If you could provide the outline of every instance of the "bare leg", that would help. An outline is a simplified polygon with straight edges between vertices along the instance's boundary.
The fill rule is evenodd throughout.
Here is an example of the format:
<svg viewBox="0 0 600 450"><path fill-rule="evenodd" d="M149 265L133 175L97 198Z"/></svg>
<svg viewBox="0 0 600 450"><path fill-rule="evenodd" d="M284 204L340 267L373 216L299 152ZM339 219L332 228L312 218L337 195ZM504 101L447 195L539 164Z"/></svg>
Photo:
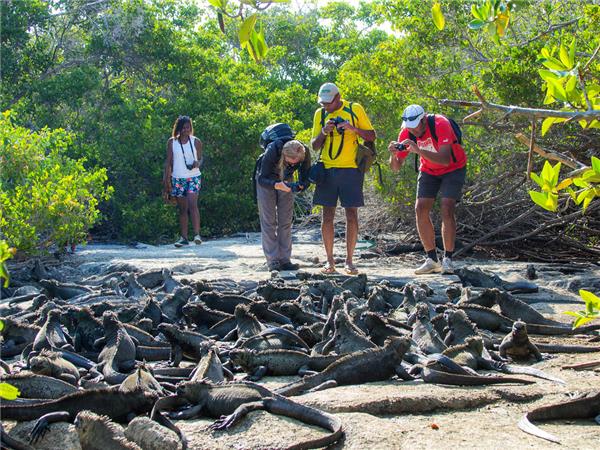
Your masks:
<svg viewBox="0 0 600 450"><path fill-rule="evenodd" d="M345 208L346 220L346 264L351 265L353 264L353 255L355 247L357 242L358 234L358 208L354 207Z"/></svg>
<svg viewBox="0 0 600 450"><path fill-rule="evenodd" d="M430 215L435 199L433 198L418 198L415 204L417 228L420 238L426 252L435 249L435 236L433 224L431 220Z"/></svg>
<svg viewBox="0 0 600 450"><path fill-rule="evenodd" d="M335 265L333 254L334 238L334 220L336 207L330 207L324 206L322 214L322 222L321 227L323 243L327 256L327 260L331 267L334 267Z"/></svg>
<svg viewBox="0 0 600 450"><path fill-rule="evenodd" d="M449 251L454 251L455 247L456 229L455 209L457 200L449 198L442 198L441 201L442 229L442 235L444 247L444 250Z"/></svg>
<svg viewBox="0 0 600 450"><path fill-rule="evenodd" d="M194 231L194 235L198 235L200 232L200 215L198 205L198 193L187 193L187 201L189 214L191 219L192 225Z"/></svg>
<svg viewBox="0 0 600 450"><path fill-rule="evenodd" d="M187 240L188 238L188 202L186 197L177 197L177 203L179 215L180 235Z"/></svg>

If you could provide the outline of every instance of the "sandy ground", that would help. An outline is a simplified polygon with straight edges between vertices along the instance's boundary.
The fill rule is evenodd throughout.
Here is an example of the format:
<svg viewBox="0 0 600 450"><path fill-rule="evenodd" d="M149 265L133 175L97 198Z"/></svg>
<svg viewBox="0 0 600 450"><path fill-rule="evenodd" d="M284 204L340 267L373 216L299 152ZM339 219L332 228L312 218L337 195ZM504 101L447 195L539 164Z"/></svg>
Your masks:
<svg viewBox="0 0 600 450"><path fill-rule="evenodd" d="M523 413L537 406L566 400L568 395L600 389L600 372L589 371L579 372L563 370L562 365L600 359L600 353L573 355L559 355L537 364L538 368L568 381L565 387L542 379L529 386L513 385L471 388L453 387L393 381L337 388L296 397L298 401L338 414L345 426L346 436L335 448L484 449L510 449L514 448L545 449L556 445L525 434L515 426ZM258 232L233 237L207 241L202 244L177 249L172 246L153 246L139 243L135 246L93 245L79 248L71 258L84 270L111 263L127 262L143 269L163 267L171 268L178 278L215 280L225 278L238 281L267 279L272 275L266 270ZM309 436L321 436L323 432L297 423L289 426L289 419L274 418L266 412L252 412L249 421L233 432L210 433L204 430L208 420L202 420L179 423L190 439L190 448L278 448ZM537 265L539 293L520 296L549 317L565 322L570 319L561 312L580 308L583 304L576 293L577 287L600 281L600 266L591 264L585 272L567 275L557 266ZM367 251L368 243L359 243L356 254L357 267L373 281L388 279L397 282L424 281L435 291L433 299L444 300L444 288L459 281L457 276L426 275L416 278L412 273L423 257L413 254L392 258L360 259L361 252ZM544 422L540 427L563 439L563 448L600 449L600 427L591 420ZM299 263L304 271L317 272L322 264L324 253L316 231L295 234L293 261ZM495 261L468 258L456 260L457 265L474 265L494 271L505 280L515 281L523 278L527 264L523 262ZM587 343L585 338L559 338L535 337L541 342ZM265 379L267 385L276 386L291 379ZM336 242L336 255L343 259L344 253L343 242ZM293 279L295 274L286 272L282 276Z"/></svg>

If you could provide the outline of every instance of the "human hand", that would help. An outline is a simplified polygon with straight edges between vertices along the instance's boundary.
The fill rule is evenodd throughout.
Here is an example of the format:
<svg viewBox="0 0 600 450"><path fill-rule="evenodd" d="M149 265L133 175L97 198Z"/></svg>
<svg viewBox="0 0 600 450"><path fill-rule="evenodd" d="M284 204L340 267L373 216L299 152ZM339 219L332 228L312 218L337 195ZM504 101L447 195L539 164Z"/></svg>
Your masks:
<svg viewBox="0 0 600 450"><path fill-rule="evenodd" d="M274 186L275 189L278 190L285 192L291 192L291 188L287 186L284 182L276 182Z"/></svg>
<svg viewBox="0 0 600 450"><path fill-rule="evenodd" d="M321 132L326 135L327 134L331 133L335 127L335 123L332 119L328 120L324 127L323 127Z"/></svg>
<svg viewBox="0 0 600 450"><path fill-rule="evenodd" d="M419 148L415 142L409 139L406 139L399 143L399 144L404 146L407 153L418 153Z"/></svg>
<svg viewBox="0 0 600 450"><path fill-rule="evenodd" d="M349 121L345 121L337 124L338 131L341 130L346 130L355 131L356 129Z"/></svg>

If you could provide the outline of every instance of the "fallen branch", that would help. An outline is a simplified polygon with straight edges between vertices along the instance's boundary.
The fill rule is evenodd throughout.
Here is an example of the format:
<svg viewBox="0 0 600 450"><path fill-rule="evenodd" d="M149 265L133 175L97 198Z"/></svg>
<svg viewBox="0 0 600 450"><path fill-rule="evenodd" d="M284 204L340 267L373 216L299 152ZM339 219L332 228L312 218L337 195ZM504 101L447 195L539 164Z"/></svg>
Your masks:
<svg viewBox="0 0 600 450"><path fill-rule="evenodd" d="M547 159L558 161L565 165L574 169L587 169L588 167L584 164L574 159L555 151L541 148L538 144L533 143L532 149L536 153ZM530 143L529 139L522 133L515 134L515 136L518 141L525 145L529 147Z"/></svg>

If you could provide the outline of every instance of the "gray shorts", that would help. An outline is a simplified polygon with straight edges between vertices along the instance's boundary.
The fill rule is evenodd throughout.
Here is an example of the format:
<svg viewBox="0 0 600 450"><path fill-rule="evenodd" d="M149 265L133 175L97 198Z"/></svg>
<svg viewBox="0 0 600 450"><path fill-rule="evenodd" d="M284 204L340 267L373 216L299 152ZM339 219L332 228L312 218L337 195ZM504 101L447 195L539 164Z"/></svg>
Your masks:
<svg viewBox="0 0 600 450"><path fill-rule="evenodd" d="M418 177L417 198L436 198L438 192L441 192L441 198L450 198L459 201L462 193L462 188L465 182L466 174L466 166L448 173L438 176L431 175L424 172L420 172Z"/></svg>
<svg viewBox="0 0 600 450"><path fill-rule="evenodd" d="M364 206L363 187L364 174L356 168L331 168L326 170L327 174L323 183L316 185L313 200L314 205L333 207L337 206L338 197L342 207L360 207Z"/></svg>

